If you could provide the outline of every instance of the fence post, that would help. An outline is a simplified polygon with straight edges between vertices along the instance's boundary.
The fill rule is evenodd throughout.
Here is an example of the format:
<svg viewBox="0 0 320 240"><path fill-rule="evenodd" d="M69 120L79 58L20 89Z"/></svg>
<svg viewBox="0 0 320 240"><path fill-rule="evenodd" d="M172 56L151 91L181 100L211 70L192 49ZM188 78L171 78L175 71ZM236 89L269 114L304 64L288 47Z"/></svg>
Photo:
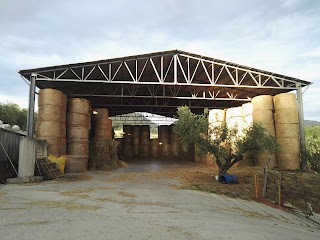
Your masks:
<svg viewBox="0 0 320 240"><path fill-rule="evenodd" d="M282 175L280 172L278 183L278 188L279 200L279 204L282 208L283 206L283 198L282 183Z"/></svg>
<svg viewBox="0 0 320 240"><path fill-rule="evenodd" d="M267 187L268 171L268 166L270 159L269 160L265 167L264 172L264 179L263 188L262 195L264 199L266 197Z"/></svg>

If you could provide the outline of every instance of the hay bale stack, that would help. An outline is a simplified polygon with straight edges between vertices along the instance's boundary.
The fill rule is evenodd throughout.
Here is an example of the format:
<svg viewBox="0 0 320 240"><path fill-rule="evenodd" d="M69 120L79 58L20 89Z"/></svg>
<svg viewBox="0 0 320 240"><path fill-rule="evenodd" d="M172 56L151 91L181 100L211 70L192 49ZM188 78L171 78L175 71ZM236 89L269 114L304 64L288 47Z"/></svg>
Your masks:
<svg viewBox="0 0 320 240"><path fill-rule="evenodd" d="M123 133L124 131L123 140L123 145L124 153L123 151L124 159L127 160L131 160L133 157L133 153L132 136L132 126L130 125L123 125Z"/></svg>
<svg viewBox="0 0 320 240"><path fill-rule="evenodd" d="M61 117L62 121L61 132L61 154L63 155L67 154L67 129L66 125L67 117L67 96L63 94L62 95L62 108Z"/></svg>
<svg viewBox="0 0 320 240"><path fill-rule="evenodd" d="M71 118L66 121L67 129L67 151L68 155L77 156L75 160L69 161L67 160L66 164L66 168L70 172L83 172L87 170L89 153L89 137L90 127L87 122L90 122L91 114L91 109L89 100L78 98L73 98L68 100L68 107L67 118ZM79 119L76 117L79 116ZM78 167L75 165L78 164Z"/></svg>
<svg viewBox="0 0 320 240"><path fill-rule="evenodd" d="M158 127L158 131L160 150L160 156L163 158L167 158L171 156L171 143L170 130L170 126L166 125L161 125Z"/></svg>
<svg viewBox="0 0 320 240"><path fill-rule="evenodd" d="M181 144L177 135L174 131L174 125L170 125L171 139L170 138L171 146L172 157L176 159L180 159L181 157L181 153L180 155L181 149Z"/></svg>
<svg viewBox="0 0 320 240"><path fill-rule="evenodd" d="M102 108L97 108L99 109L94 109L93 121L94 123L94 135L93 133L94 139L101 140L112 140L113 138L112 120L110 119L109 118L109 114L108 109Z"/></svg>
<svg viewBox="0 0 320 240"><path fill-rule="evenodd" d="M243 110L242 105L241 107L229 108L226 111L226 123L229 128L234 128L238 130L239 134L243 134L242 133L244 129L244 121Z"/></svg>
<svg viewBox="0 0 320 240"><path fill-rule="evenodd" d="M140 157L145 159L149 157L150 153L150 126L148 125L143 125L141 126L140 139Z"/></svg>
<svg viewBox="0 0 320 240"><path fill-rule="evenodd" d="M138 125L136 125L132 127L132 133L131 138L132 136L133 152L133 156L134 158L138 158L140 155L140 137L141 127Z"/></svg>
<svg viewBox="0 0 320 240"><path fill-rule="evenodd" d="M261 96L257 96L252 99L252 106L253 110L252 115L253 119L253 123L257 123L262 125L262 126L266 128L267 131L270 135L275 136L274 113L273 97L269 95L259 95ZM276 167L277 163L276 159L276 155L268 152L265 152L260 154L256 154L255 159L256 165L263 167L269 162L270 169Z"/></svg>
<svg viewBox="0 0 320 240"><path fill-rule="evenodd" d="M65 173L79 173L84 172L87 170L88 166L88 156L82 155L63 155L66 159Z"/></svg>
<svg viewBox="0 0 320 240"><path fill-rule="evenodd" d="M97 139L93 139L90 143L90 149L89 166L90 168L99 169L111 168L115 168L119 167L118 151L117 146L118 148L118 142L113 140Z"/></svg>
<svg viewBox="0 0 320 240"><path fill-rule="evenodd" d="M226 119L226 112L225 110L217 109L213 109L209 111L208 122L209 120L209 127L220 126L224 123L225 123Z"/></svg>
<svg viewBox="0 0 320 240"><path fill-rule="evenodd" d="M299 128L299 123L297 103L295 94L291 93L282 93L284 94L279 94L274 97L276 130L276 138L280 146L280 151L277 157L279 169L284 170L296 170L300 169L300 151Z"/></svg>
<svg viewBox="0 0 320 240"><path fill-rule="evenodd" d="M65 129L63 124L65 123L64 104L65 95L60 91L53 89L40 89L38 97L38 117L36 125L36 140L46 140L48 145L48 154L53 155L60 155L65 153L64 148L65 150L64 142L65 144L65 135L64 133Z"/></svg>
<svg viewBox="0 0 320 240"><path fill-rule="evenodd" d="M160 151L159 139L151 139L150 142L150 157L151 159L155 159L159 158L159 149Z"/></svg>

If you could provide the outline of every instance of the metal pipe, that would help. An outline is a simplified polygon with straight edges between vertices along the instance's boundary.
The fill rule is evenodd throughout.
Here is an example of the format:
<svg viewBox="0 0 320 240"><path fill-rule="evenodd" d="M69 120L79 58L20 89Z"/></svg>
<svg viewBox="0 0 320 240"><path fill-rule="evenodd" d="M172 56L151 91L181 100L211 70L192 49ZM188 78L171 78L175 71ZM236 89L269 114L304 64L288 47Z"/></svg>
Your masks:
<svg viewBox="0 0 320 240"><path fill-rule="evenodd" d="M30 79L29 98L29 104L27 122L27 137L33 139L34 125L34 111L36 86L36 81L37 75L34 73L32 73Z"/></svg>
<svg viewBox="0 0 320 240"><path fill-rule="evenodd" d="M299 120L300 138L300 144L302 152L303 154L305 151L306 146L305 135L305 129L304 118L303 103L302 88L301 84L298 84L297 87L297 98L298 108ZM302 170L306 170L307 168L307 163L304 155L301 158L301 166L300 166Z"/></svg>

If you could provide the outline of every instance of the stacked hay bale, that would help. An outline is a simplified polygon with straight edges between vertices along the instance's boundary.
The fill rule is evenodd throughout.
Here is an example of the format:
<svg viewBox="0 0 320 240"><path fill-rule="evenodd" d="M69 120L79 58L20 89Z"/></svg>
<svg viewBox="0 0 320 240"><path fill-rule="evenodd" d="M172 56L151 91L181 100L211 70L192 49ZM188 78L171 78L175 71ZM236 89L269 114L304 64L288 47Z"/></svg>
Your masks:
<svg viewBox="0 0 320 240"><path fill-rule="evenodd" d="M67 152L67 133L66 129L67 113L67 99L66 95L62 94L62 105L61 120L62 118L61 124L62 122L61 129L61 151L61 155L65 155Z"/></svg>
<svg viewBox="0 0 320 240"><path fill-rule="evenodd" d="M145 159L149 157L150 153L150 126L148 125L143 125L141 126L140 139L140 157Z"/></svg>
<svg viewBox="0 0 320 240"><path fill-rule="evenodd" d="M163 158L167 158L171 156L170 135L170 127L167 125L160 125L158 128L159 141L160 147L160 156Z"/></svg>
<svg viewBox="0 0 320 240"><path fill-rule="evenodd" d="M89 153L89 137L90 127L88 123L90 123L91 111L90 103L88 100L79 98L73 98L68 100L68 109L67 118L68 118L67 125L67 153L72 156L67 157L67 159L73 159L66 162L66 172L68 173L83 172L87 170Z"/></svg>
<svg viewBox="0 0 320 240"><path fill-rule="evenodd" d="M174 125L170 125L170 132L171 137L170 141L171 143L171 147L172 157L176 159L180 159L181 157L181 153L180 155L181 149L181 144L177 135L174 131Z"/></svg>
<svg viewBox="0 0 320 240"><path fill-rule="evenodd" d="M130 125L123 125L123 133L124 131L123 139L124 159L127 160L131 160L133 157L133 153L132 136L132 126Z"/></svg>
<svg viewBox="0 0 320 240"><path fill-rule="evenodd" d="M138 125L136 125L132 127L132 136L131 134L132 139L133 155L134 158L138 158L140 155L140 135L141 127Z"/></svg>
<svg viewBox="0 0 320 240"><path fill-rule="evenodd" d="M155 139L150 139L150 157L151 159L155 159L159 158L159 149L160 151L159 139L157 138Z"/></svg>
<svg viewBox="0 0 320 240"><path fill-rule="evenodd" d="M94 129L93 138L96 140L112 140L113 138L112 120L110 119L109 118L109 113L108 109L104 108L98 108L93 110L95 114L93 115Z"/></svg>
<svg viewBox="0 0 320 240"><path fill-rule="evenodd" d="M268 95L261 95L253 98L252 101L253 112L252 115L253 119L253 123L258 123L265 127L268 133L273 136L275 137L274 114L274 109L273 100L272 96ZM255 157L256 165L264 167L268 162L270 159L269 167L272 168L276 167L276 154L275 154L268 152L263 152L265 153L258 154L257 153Z"/></svg>
<svg viewBox="0 0 320 240"><path fill-rule="evenodd" d="M35 136L36 140L46 140L48 145L48 155L60 155L64 152L61 151L62 149L61 139L63 134L62 126L64 121L63 107L64 105L64 96L61 91L53 89L40 89L38 97L38 117L36 125L36 134Z"/></svg>
<svg viewBox="0 0 320 240"><path fill-rule="evenodd" d="M283 170L298 170L300 167L300 152L299 129L299 122L297 106L296 98L295 94L291 93L282 93L284 94L279 94L274 97L275 114L276 130L276 138L280 146L280 151L277 155L278 167Z"/></svg>
<svg viewBox="0 0 320 240"><path fill-rule="evenodd" d="M236 129L238 130L238 134L241 135L243 132L244 126L243 109L241 105L240 107L228 108L226 111L226 123L229 129Z"/></svg>

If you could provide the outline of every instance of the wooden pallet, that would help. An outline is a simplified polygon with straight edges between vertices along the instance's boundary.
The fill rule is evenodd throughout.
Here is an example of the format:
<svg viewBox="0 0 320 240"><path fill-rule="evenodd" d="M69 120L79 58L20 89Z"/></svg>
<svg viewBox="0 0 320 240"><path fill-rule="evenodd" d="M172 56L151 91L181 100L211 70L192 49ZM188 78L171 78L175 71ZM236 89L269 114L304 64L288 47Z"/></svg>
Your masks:
<svg viewBox="0 0 320 240"><path fill-rule="evenodd" d="M50 180L62 177L63 175L56 163L54 163L50 162L47 158L37 158L36 161L37 167L39 172L45 179Z"/></svg>

